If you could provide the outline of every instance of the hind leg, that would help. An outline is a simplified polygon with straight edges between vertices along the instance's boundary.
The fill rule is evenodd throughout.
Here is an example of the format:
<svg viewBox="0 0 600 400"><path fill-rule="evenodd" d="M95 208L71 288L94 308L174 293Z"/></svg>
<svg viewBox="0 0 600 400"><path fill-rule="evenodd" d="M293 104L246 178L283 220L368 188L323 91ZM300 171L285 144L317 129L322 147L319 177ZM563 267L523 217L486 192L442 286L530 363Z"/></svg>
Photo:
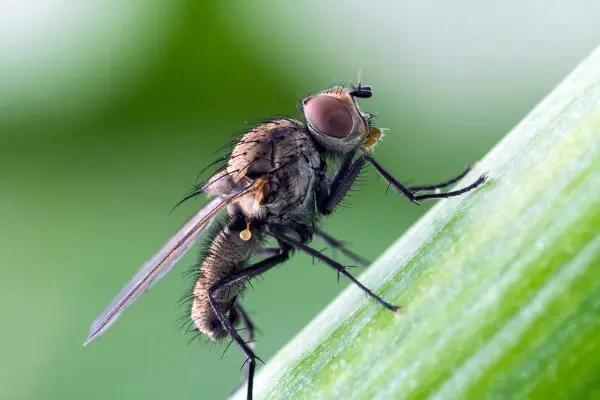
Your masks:
<svg viewBox="0 0 600 400"><path fill-rule="evenodd" d="M284 262L289 258L289 252L288 247L283 247L280 254L263 260L242 270L227 276L211 286L208 292L208 299L215 315L222 327L239 347L246 357L246 364L248 364L247 400L251 400L253 392L253 381L256 364L256 360L261 361L250 347L241 337L233 325L230 318L226 314L227 310L223 310L216 299L219 293L230 288L242 284Z"/></svg>
<svg viewBox="0 0 600 400"><path fill-rule="evenodd" d="M251 320L246 312L238 301L236 302L230 311L230 320L235 327L240 323L245 331L247 332L247 340L246 342L251 349L254 350L254 342L255 338L256 328L254 324ZM249 368L247 363L243 365L242 380L242 384L248 380L249 374Z"/></svg>

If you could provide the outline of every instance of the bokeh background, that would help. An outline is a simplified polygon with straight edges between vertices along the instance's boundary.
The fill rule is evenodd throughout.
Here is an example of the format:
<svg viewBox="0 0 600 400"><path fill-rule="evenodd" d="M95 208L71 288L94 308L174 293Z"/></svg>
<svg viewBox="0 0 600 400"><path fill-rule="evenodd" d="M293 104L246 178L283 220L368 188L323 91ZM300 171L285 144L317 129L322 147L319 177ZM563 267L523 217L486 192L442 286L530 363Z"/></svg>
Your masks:
<svg viewBox="0 0 600 400"><path fill-rule="evenodd" d="M365 82L374 86L374 98L362 102L363 109L378 113L377 125L391 129L375 154L402 181L427 184L446 178L483 155L598 43L600 3L593 1L507 1L492 5L472 0L457 2L390 1L210 2L175 0L144 0L83 2L75 0L0 0L0 301L0 399L223 399L237 386L242 357L233 346L222 358L224 346L195 341L181 332L178 319L188 312L176 304L192 283L181 275L196 261L193 250L170 275L126 312L114 327L87 348L81 346L90 324L137 269L204 200L189 201L170 215L170 209L190 188L200 170L214 159L213 151L256 121L274 115L297 116L296 101L339 80L355 80L360 68ZM267 360L345 286L330 269L298 254L292 261L264 276L245 294L244 303L259 327L258 354ZM325 221L326 230L350 242L356 251L373 260L431 206L415 206L386 189L386 185L371 171L342 211Z"/></svg>

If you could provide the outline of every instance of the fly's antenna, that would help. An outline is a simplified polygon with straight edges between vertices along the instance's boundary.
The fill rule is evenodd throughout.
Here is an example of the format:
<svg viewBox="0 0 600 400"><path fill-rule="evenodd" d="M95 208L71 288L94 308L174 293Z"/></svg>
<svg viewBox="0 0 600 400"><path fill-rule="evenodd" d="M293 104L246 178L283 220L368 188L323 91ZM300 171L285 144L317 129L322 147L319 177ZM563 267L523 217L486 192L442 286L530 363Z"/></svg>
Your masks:
<svg viewBox="0 0 600 400"><path fill-rule="evenodd" d="M358 82L356 86L351 86L351 90L349 92L350 95L354 97L361 98L368 98L372 97L372 87L368 85L362 85L362 70L363 69L359 68L358 75Z"/></svg>

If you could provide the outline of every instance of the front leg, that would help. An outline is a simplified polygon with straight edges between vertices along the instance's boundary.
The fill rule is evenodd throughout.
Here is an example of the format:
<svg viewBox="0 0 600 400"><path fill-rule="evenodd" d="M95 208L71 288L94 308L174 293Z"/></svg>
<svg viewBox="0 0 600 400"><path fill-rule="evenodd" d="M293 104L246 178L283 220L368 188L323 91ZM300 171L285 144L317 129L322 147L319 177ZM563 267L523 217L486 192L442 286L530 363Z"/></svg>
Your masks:
<svg viewBox="0 0 600 400"><path fill-rule="evenodd" d="M410 201L416 204L421 200L446 198L460 195L472 190L486 182L487 177L483 174L473 183L461 189L447 192L438 192L422 194L415 194L421 191L436 190L447 187L461 179L471 170L471 165L462 171L459 175L439 184L407 187L397 180L378 162L367 152L362 152L358 158L353 161L354 153L347 156L338 170L335 174L328 188L322 188L319 193L326 193L317 196L317 204L319 212L325 215L330 215L347 194L365 164L369 162L387 182Z"/></svg>
<svg viewBox="0 0 600 400"><path fill-rule="evenodd" d="M400 193L414 203L418 203L418 201L430 199L439 199L457 196L463 194L472 190L484 183L487 178L485 175L481 175L475 182L461 189L444 193L438 192L418 195L414 194L419 191L439 189L448 186L452 184L464 176L470 170L470 166L458 176L440 184L422 186L418 186L411 188L405 186L397 180L380 164L370 155L365 152L364 156L368 162L372 164L381 176L393 187Z"/></svg>
<svg viewBox="0 0 600 400"><path fill-rule="evenodd" d="M355 153L351 153L343 160L341 166L336 172L330 184L327 184L325 177L322 182L322 186L317 197L317 206L320 213L326 215L330 215L343 199L345 197L367 161L363 152L357 159L353 161Z"/></svg>

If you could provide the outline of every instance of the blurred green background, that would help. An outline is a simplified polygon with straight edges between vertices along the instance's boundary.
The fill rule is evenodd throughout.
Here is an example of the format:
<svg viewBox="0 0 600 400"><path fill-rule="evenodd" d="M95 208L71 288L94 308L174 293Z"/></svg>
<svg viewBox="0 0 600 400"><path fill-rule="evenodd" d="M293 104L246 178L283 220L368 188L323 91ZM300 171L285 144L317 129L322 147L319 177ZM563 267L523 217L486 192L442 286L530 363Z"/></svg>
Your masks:
<svg viewBox="0 0 600 400"><path fill-rule="evenodd" d="M90 324L137 269L204 200L190 201L169 215L170 208L187 192L200 170L214 159L213 151L257 120L274 115L297 115L296 102L309 92L321 90L335 80L355 80L361 68L364 82L374 86L374 98L361 102L364 110L378 113L377 125L391 129L375 154L403 182L430 183L446 178L483 155L598 43L600 3L591 1L559 2L527 1L485 5L473 0L452 3L371 1L235 2L205 2L176 0L79 2L75 0L0 0L0 322L0 399L104 399L225 398L238 384L242 356L233 347L221 358L225 346L196 341L190 345L177 320L188 312L176 304L192 283L181 275L195 262L193 253L182 259L175 271L132 307L108 333L85 349L82 344ZM266 361L345 286L330 269L298 254L290 262L264 276L243 299L260 330L256 351ZM349 206L325 222L326 230L352 243L354 250L373 260L431 205L414 206L392 193L385 195L386 185L370 171L349 202Z"/></svg>

